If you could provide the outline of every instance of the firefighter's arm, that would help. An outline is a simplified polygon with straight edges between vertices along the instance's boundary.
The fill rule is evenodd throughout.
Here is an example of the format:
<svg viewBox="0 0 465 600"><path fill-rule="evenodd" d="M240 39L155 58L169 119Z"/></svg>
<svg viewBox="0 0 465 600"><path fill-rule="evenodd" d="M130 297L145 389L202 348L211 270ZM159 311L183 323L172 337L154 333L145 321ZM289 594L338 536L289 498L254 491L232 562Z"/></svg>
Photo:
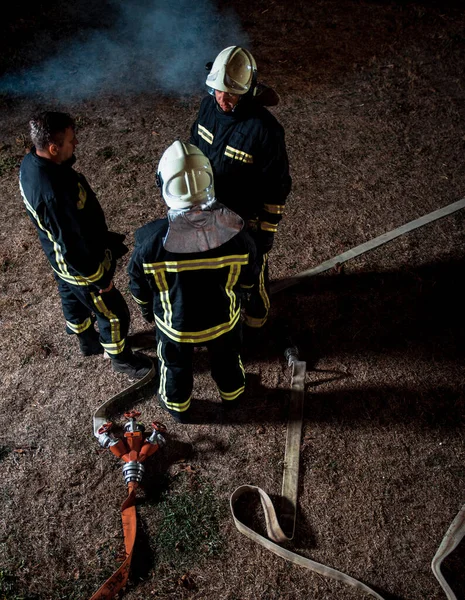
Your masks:
<svg viewBox="0 0 465 600"><path fill-rule="evenodd" d="M143 261L140 255L137 245L128 264L127 271L129 278L129 287L132 297L138 305L143 318L149 323L154 323L153 302L153 294L151 290L142 268Z"/></svg>
<svg viewBox="0 0 465 600"><path fill-rule="evenodd" d="M90 249L84 242L84 237L81 233L78 219L63 208L64 203L60 204L59 199L52 199L42 205L40 219L55 245L56 259L61 271L68 273L71 278L77 279L82 278L86 286L90 284L99 291L108 289L112 281L112 273L110 267L111 260L101 256L95 256Z"/></svg>
<svg viewBox="0 0 465 600"><path fill-rule="evenodd" d="M262 138L262 152L260 168L261 176L261 193L265 199L259 215L259 228L261 233L259 237L265 252L269 251L273 244L274 234L276 233L284 212L286 199L291 189L291 178L289 174L289 166L283 131L281 127L276 129L265 131Z"/></svg>

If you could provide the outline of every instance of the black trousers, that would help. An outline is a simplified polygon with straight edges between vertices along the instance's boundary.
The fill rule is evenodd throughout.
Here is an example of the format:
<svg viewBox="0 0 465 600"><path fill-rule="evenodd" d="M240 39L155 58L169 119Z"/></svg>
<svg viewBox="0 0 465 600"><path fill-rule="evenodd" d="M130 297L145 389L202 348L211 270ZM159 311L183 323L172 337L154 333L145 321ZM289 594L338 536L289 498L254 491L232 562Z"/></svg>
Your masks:
<svg viewBox="0 0 465 600"><path fill-rule="evenodd" d="M107 353L113 358L120 358L125 349L125 343L129 328L130 316L127 304L120 292L114 287L108 292L101 294L90 290L85 286L77 286L69 284L55 275L62 304L62 308L66 323L66 329L69 334L83 335L93 324L93 314L97 320L100 336L100 342Z"/></svg>
<svg viewBox="0 0 465 600"><path fill-rule="evenodd" d="M268 253L263 253L257 244L257 253L256 262L259 269L259 274L253 288L244 302L245 313L244 316L244 324L249 327L254 328L260 328L266 323L270 307L270 289L268 267ZM254 237L252 231L251 236Z"/></svg>
<svg viewBox="0 0 465 600"><path fill-rule="evenodd" d="M157 350L159 370L159 384L158 395L171 413L184 413L190 408L193 385L193 377L192 360L194 348L196 344L173 341L157 329ZM245 390L245 374L240 355L240 350L242 341L241 328L239 323L233 330L213 340L199 345L207 347L209 353L211 372L212 377L216 383L223 402L234 402Z"/></svg>

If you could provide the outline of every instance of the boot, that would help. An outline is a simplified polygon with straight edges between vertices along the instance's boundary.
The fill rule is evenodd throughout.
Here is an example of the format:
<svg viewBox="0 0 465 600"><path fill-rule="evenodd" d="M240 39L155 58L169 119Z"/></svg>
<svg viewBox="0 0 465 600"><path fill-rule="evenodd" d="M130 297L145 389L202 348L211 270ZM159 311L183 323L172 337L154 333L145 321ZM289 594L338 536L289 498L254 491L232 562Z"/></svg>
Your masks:
<svg viewBox="0 0 465 600"><path fill-rule="evenodd" d="M152 361L146 356L138 352L125 351L120 357L110 356L112 363L112 367L115 372L122 373L128 375L131 380L139 380L146 376L153 367Z"/></svg>
<svg viewBox="0 0 465 600"><path fill-rule="evenodd" d="M103 348L99 341L99 335L92 325L90 327L80 334L78 334L79 343L81 352L84 356L89 356L101 354L104 352Z"/></svg>
<svg viewBox="0 0 465 600"><path fill-rule="evenodd" d="M174 411L169 409L161 398L157 392L156 396L159 406L164 410L169 413L176 422L181 423L188 424L192 422L189 408L187 411L182 412Z"/></svg>

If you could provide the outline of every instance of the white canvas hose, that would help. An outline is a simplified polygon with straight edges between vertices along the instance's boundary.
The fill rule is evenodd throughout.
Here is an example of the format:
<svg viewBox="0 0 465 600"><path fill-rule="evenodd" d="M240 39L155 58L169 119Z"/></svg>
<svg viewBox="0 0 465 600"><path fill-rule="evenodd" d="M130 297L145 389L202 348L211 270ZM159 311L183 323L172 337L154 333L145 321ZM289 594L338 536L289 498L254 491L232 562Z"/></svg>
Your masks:
<svg viewBox="0 0 465 600"><path fill-rule="evenodd" d="M291 277L276 281L271 284L271 293L276 293L300 283L304 279L326 271L334 267L380 246L404 234L455 212L465 207L465 198L464 198L442 208L427 214L404 225L353 248L324 262L317 266L301 272Z"/></svg>
<svg viewBox="0 0 465 600"><path fill-rule="evenodd" d="M240 532L273 553L288 561L324 576L335 579L358 589L379 600L384 599L368 586L354 578L337 570L306 558L282 547L277 544L292 540L294 535L298 494L298 478L303 409L306 363L298 360L298 354L296 348L291 348L286 351L286 357L292 369L291 393L282 486L282 518L283 526L291 535L286 535L278 521L273 504L267 493L257 486L245 485L238 487L230 497L230 506L235 525ZM235 506L238 499L244 494L253 492L259 494L265 517L267 533L270 539L265 538L245 525L237 516Z"/></svg>
<svg viewBox="0 0 465 600"><path fill-rule="evenodd" d="M454 519L446 533L431 563L431 567L434 574L444 591L448 600L457 600L454 593L445 579L441 572L441 565L444 559L458 546L465 534L465 503Z"/></svg>

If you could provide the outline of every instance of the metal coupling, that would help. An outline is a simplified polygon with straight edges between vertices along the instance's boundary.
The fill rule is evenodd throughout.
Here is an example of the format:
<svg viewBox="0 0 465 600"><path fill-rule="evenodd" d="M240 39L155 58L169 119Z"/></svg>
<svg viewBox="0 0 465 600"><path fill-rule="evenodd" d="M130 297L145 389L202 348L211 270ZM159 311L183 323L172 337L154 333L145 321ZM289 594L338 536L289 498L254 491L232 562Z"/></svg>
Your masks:
<svg viewBox="0 0 465 600"><path fill-rule="evenodd" d="M143 432L145 431L145 427L141 422L137 422L135 418L130 418L130 419L124 426L124 431L127 432Z"/></svg>
<svg viewBox="0 0 465 600"><path fill-rule="evenodd" d="M160 448L165 446L166 444L166 439L161 435L159 431L155 430L153 430L151 434L147 439L146 441L151 444L156 445L158 445Z"/></svg>
<svg viewBox="0 0 465 600"><path fill-rule="evenodd" d="M110 433L104 432L105 433L100 433L96 436L100 446L106 449L117 444L119 440L114 438Z"/></svg>
<svg viewBox="0 0 465 600"><path fill-rule="evenodd" d="M126 485L127 485L131 482L141 483L145 470L144 465L137 461L131 461L124 464L122 469Z"/></svg>
<svg viewBox="0 0 465 600"><path fill-rule="evenodd" d="M292 363L299 360L299 352L297 347L295 346L291 346L286 349L284 353L285 358L288 362L288 366L291 366Z"/></svg>

